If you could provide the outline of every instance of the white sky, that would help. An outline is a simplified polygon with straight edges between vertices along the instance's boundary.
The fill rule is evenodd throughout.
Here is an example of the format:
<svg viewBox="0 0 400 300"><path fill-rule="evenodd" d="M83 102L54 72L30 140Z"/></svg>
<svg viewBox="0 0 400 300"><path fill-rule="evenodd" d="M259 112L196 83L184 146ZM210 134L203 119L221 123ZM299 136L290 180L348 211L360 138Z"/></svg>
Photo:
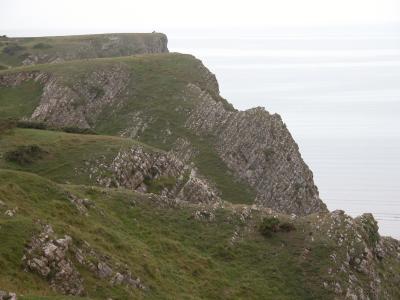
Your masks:
<svg viewBox="0 0 400 300"><path fill-rule="evenodd" d="M400 0L249 0L244 1L230 0L209 0L195 1L173 0L156 1L146 0L137 1L121 0L104 1L100 0L0 0L0 33L11 35L28 35L65 34L99 32L134 32L155 30L163 32L173 29L218 29L262 27L294 27L335 26L400 23Z"/></svg>

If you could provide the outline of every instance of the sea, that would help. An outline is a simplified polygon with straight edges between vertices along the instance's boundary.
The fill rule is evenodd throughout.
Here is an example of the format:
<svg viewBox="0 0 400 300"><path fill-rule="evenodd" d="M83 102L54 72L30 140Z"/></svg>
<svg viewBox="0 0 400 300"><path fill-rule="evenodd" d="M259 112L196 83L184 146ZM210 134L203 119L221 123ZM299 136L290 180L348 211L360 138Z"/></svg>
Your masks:
<svg viewBox="0 0 400 300"><path fill-rule="evenodd" d="M216 75L220 85L221 94L237 108L243 110L262 105L270 112L280 114L298 144L303 158L313 172L315 182L319 189L321 197L330 210L342 209L348 214L354 217L364 213L372 213L378 221L380 234L400 238L400 27L393 26L386 28L362 27L358 28L276 29L239 30L182 32L168 33L170 51L194 54Z"/></svg>

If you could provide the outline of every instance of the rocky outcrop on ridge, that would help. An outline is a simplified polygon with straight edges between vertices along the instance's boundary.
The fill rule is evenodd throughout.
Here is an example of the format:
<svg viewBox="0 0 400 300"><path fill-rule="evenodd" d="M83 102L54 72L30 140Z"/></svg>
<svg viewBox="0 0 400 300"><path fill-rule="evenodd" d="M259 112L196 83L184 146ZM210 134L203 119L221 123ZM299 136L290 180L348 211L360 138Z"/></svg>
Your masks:
<svg viewBox="0 0 400 300"><path fill-rule="evenodd" d="M323 278L323 286L337 295L338 299L396 299L395 295L389 293L389 291L396 291L396 287L400 282L400 275L391 267L393 263L398 264L400 260L400 244L397 240L379 235L377 223L371 214L365 214L354 219L339 210L331 213L317 215L310 224L309 245L303 259L307 260L314 247L323 243L330 249L330 264L325 271L327 276ZM385 268L386 272L379 272L381 268Z"/></svg>
<svg viewBox="0 0 400 300"><path fill-rule="evenodd" d="M100 279L108 281L111 286L122 285L136 289L136 288L145 289L139 278L134 277L126 265L118 262L111 261L109 257L96 252L86 241L82 241L81 245L77 245L70 236L66 235L62 238L58 238L51 225L44 225L41 232L33 237L27 246L22 261L26 271L34 273L47 280L52 288L59 293L67 295L84 296L85 294L84 282L81 275L78 270L77 265L84 267L90 271L95 276Z"/></svg>
<svg viewBox="0 0 400 300"><path fill-rule="evenodd" d="M224 211L231 212L226 215L227 220L234 220L237 225L231 237L230 242L232 246L239 241L254 233L258 228L261 219L272 217L293 225L293 230L300 230L304 233L303 252L298 252L298 259L305 265L315 267L323 257L327 262L323 268L319 270L321 286L328 291L335 295L334 299L361 300L397 299L400 295L398 289L400 282L400 275L397 268L400 262L400 242L392 238L379 236L377 222L371 214L364 214L356 218L352 218L340 210L329 212L323 212L305 216L283 215L258 205L233 205L225 202ZM213 207L202 207L193 214L194 219L205 222L213 222L215 218ZM304 275L311 276L315 269Z"/></svg>
<svg viewBox="0 0 400 300"><path fill-rule="evenodd" d="M319 197L318 190L313 181L313 174L302 159L298 147L278 114L271 115L263 108L256 108L245 111L227 111L220 102L215 101L210 94L202 90L194 84L189 84L185 92L198 102L196 107L190 114L186 126L201 135L213 135L215 139L215 146L218 153L227 166L234 171L238 177L248 183L257 190L257 197L256 202L277 211L286 213L305 214L321 211L326 211L326 207Z"/></svg>
<svg viewBox="0 0 400 300"><path fill-rule="evenodd" d="M76 295L84 295L85 293L82 278L73 263L68 256L68 251L72 244L72 239L69 235L62 238L56 238L52 226L46 225L38 235L33 237L26 249L25 254L22 260L26 270L35 273L44 278L46 278L53 289L63 294Z"/></svg>
<svg viewBox="0 0 400 300"><path fill-rule="evenodd" d="M217 192L207 180L198 176L196 169L192 166L185 164L170 153L147 150L140 146L136 146L126 150L121 150L111 163L103 162L95 162L89 171L99 184L106 187L123 187L143 193L152 192L170 198L175 198L192 203L213 203L221 201Z"/></svg>

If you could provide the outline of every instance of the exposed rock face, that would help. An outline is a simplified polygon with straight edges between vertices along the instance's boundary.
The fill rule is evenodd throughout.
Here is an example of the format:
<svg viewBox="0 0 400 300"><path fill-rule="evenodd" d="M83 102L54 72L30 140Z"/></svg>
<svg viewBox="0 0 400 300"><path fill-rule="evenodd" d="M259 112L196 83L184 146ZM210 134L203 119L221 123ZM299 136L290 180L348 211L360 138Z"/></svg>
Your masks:
<svg viewBox="0 0 400 300"><path fill-rule="evenodd" d="M159 190L160 195L172 198L176 198L193 203L212 203L221 201L217 193L209 182L205 179L198 176L194 168L185 164L170 153L162 152L149 151L140 146L136 146L126 150L121 150L114 159L111 164L101 163L92 168L91 172L99 184L108 187L123 187L140 192L149 192L152 186L156 186Z"/></svg>
<svg viewBox="0 0 400 300"><path fill-rule="evenodd" d="M33 237L27 248L23 259L23 263L27 271L31 271L48 280L51 286L57 291L63 294L76 295L84 295L84 290L83 281L79 273L67 255L68 250L72 243L71 237L67 236L63 238L59 239L56 238L52 227L47 225L38 236Z"/></svg>
<svg viewBox="0 0 400 300"><path fill-rule="evenodd" d="M49 125L56 127L70 127L90 128L94 123L99 114L108 107L112 106L117 107L123 100L125 95L124 92L128 84L129 78L129 72L121 65L116 65L102 69L98 69L86 74L71 86L62 81L58 76L51 74L36 71L15 73L4 75L0 75L0 86L17 86L28 80L33 80L41 83L43 87L43 92L39 104L28 119L32 121L45 122Z"/></svg>
<svg viewBox="0 0 400 300"><path fill-rule="evenodd" d="M320 199L317 188L314 184L312 173L302 159L297 145L279 116L270 114L261 107L239 112L227 111L220 102L215 101L210 94L202 90L197 85L189 84L186 93L191 95L192 99L197 99L197 106L188 119L185 125L199 134L215 135L215 146L219 155L228 166L238 177L247 182L257 190L257 202L276 211L287 213L306 214L321 211L326 211L326 207Z"/></svg>

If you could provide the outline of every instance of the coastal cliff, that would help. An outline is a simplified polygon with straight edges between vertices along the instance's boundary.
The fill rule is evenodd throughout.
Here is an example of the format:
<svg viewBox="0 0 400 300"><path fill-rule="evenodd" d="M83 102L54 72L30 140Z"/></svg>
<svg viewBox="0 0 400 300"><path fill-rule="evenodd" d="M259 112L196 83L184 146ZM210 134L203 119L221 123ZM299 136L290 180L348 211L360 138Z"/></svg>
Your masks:
<svg viewBox="0 0 400 300"><path fill-rule="evenodd" d="M281 117L260 107L239 111L220 95L217 78L200 61L191 55L168 53L166 36L158 33L29 38L1 38L0 63L6 66L0 75L0 299L113 299L331 299L372 300L400 298L400 241L380 235L377 221L368 212L354 219L341 210L330 212L319 196L312 172L303 160L298 147Z"/></svg>

